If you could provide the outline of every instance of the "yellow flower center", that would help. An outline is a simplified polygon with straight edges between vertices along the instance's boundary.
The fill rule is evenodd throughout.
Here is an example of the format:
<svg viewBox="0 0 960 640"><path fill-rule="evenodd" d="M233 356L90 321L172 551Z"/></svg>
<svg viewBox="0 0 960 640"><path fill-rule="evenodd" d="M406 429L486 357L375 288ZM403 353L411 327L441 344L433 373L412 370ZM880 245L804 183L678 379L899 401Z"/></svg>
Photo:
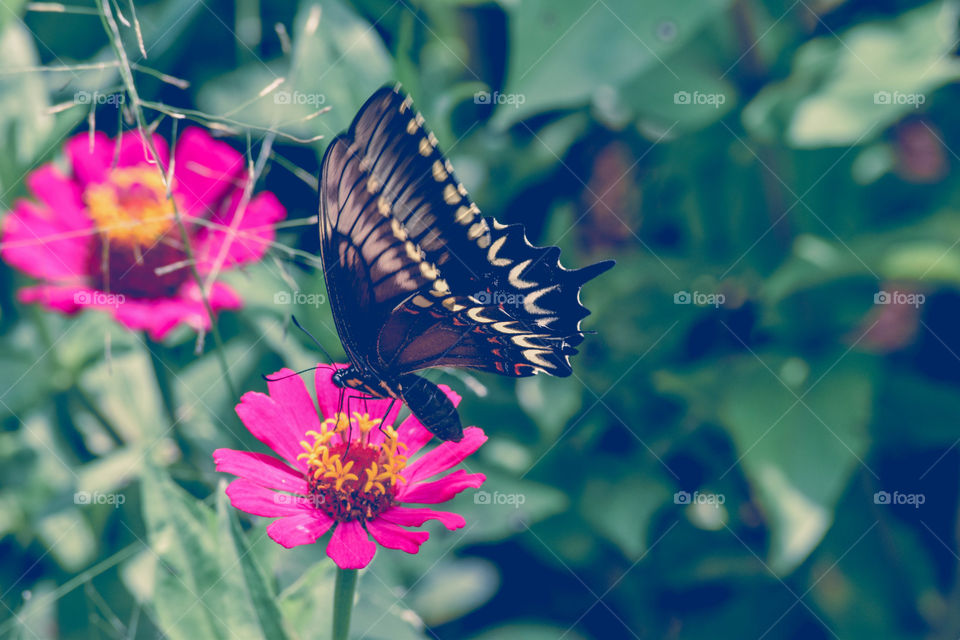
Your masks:
<svg viewBox="0 0 960 640"><path fill-rule="evenodd" d="M381 428L387 438L380 444L370 443L370 432L381 424L381 419L371 419L369 415L355 412L350 419L342 412L322 423L320 432L311 430L305 434L313 438L313 442L301 441L306 452L299 454L298 459L306 459L308 467L308 482L312 499L316 506L338 521L370 519L394 505L397 486L407 480L401 475L408 458L399 452L407 447L398 441L396 432L391 425Z"/></svg>
<svg viewBox="0 0 960 640"><path fill-rule="evenodd" d="M174 204L167 196L162 177L155 167L128 167L111 170L107 181L89 185L84 194L89 213L98 231L113 242L128 246L151 247L172 226L174 218Z"/></svg>

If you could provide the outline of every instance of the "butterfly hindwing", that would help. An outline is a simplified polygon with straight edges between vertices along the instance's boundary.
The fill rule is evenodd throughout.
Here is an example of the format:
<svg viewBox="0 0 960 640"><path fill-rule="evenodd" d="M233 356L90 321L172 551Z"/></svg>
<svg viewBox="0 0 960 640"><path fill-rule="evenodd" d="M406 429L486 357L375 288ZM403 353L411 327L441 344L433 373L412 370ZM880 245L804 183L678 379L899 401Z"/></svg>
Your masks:
<svg viewBox="0 0 960 640"><path fill-rule="evenodd" d="M612 266L609 261L578 270L566 270L559 263L559 249L534 247L529 244L520 225L503 226L490 219L492 243L485 255L486 264L477 267L485 276L470 283L468 291L439 296L433 291L408 298L390 317L380 333L378 349L381 360L391 369L408 371L437 366L463 366L518 377L547 373L558 377L571 374L569 358L583 338L578 324L589 313L578 301L582 284Z"/></svg>

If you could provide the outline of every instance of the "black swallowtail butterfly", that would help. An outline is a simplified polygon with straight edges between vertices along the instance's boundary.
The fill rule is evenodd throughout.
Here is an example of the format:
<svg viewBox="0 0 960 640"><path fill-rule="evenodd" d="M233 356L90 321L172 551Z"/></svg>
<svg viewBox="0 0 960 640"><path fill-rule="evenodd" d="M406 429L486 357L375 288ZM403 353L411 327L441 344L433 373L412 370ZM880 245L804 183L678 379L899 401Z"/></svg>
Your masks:
<svg viewBox="0 0 960 640"><path fill-rule="evenodd" d="M437 438L457 441L463 437L462 427L455 407L435 384L414 372L437 366L465 367L518 377L542 373L565 377L571 373L570 357L584 338L578 324L590 312L578 302L581 285L613 266L612 260L571 271L559 266L559 247L533 247L526 239L522 225L504 225L482 215L440 151L433 133L425 129L422 115L412 109L412 99L387 86L374 93L359 110L348 131L331 140L321 164L319 226L324 274L336 327L351 365L336 372L334 380L340 387L357 389L376 397L400 399Z"/></svg>

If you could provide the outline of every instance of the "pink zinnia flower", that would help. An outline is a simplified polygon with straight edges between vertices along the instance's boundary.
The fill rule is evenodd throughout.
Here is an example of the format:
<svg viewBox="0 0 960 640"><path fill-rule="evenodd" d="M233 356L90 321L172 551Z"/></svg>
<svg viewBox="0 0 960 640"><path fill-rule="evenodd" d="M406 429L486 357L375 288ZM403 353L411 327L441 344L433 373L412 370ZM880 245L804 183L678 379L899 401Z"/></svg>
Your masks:
<svg viewBox="0 0 960 640"><path fill-rule="evenodd" d="M320 415L300 376L268 383L269 394L247 392L235 410L252 435L278 453L284 460L260 453L221 449L214 452L217 470L240 476L225 490L234 507L257 516L276 518L267 528L268 536L286 548L312 543L334 527L326 552L342 570L367 567L378 547L367 535L384 547L415 553L430 534L425 531L406 529L436 518L451 531L466 525L462 515L407 505L444 503L465 489L480 487L486 476L461 469L435 479L478 449L488 439L480 428L468 427L461 442L446 442L417 457L432 436L412 414L395 429L393 425L400 410L398 402L382 422L390 402L386 400L360 400L356 391L342 389L332 382L333 368L324 366L316 371L315 381ZM456 406L461 397L444 385L439 386ZM349 407L356 410L350 418L342 412ZM293 374L287 368L272 377ZM341 397L343 402L341 413L337 413Z"/></svg>
<svg viewBox="0 0 960 640"><path fill-rule="evenodd" d="M167 198L161 175L143 139L136 133L125 134L118 143L99 131L90 139L86 133L72 138L64 148L70 171L66 173L49 163L32 172L25 181L37 200L19 200L4 221L0 256L11 265L43 282L18 291L21 302L35 302L67 314L89 307L104 309L129 328L146 330L158 340L182 322L196 328L209 328L210 320L205 311L199 289L191 275L181 235L174 218L174 204ZM175 148L171 195L187 227L198 270L203 277L215 269L228 269L260 259L274 236L274 224L285 216L285 209L271 192L263 192L250 199L241 211L244 188L249 178L242 155L227 144L213 139L204 129L192 128L185 130ZM223 283L214 282L208 294L213 310L240 308L241 297ZM152 137L165 173L170 162L168 147L162 137Z"/></svg>

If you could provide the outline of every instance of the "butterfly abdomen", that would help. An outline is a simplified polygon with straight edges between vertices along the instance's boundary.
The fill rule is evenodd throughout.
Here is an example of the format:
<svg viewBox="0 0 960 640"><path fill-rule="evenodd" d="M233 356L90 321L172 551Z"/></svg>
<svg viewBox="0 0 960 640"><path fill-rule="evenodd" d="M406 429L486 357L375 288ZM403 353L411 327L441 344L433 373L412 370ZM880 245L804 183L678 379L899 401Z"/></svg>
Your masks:
<svg viewBox="0 0 960 640"><path fill-rule="evenodd" d="M423 426L441 440L460 441L463 437L463 429L456 408L450 400L437 385L419 376L410 374L403 377L401 381L401 395L403 400Z"/></svg>

